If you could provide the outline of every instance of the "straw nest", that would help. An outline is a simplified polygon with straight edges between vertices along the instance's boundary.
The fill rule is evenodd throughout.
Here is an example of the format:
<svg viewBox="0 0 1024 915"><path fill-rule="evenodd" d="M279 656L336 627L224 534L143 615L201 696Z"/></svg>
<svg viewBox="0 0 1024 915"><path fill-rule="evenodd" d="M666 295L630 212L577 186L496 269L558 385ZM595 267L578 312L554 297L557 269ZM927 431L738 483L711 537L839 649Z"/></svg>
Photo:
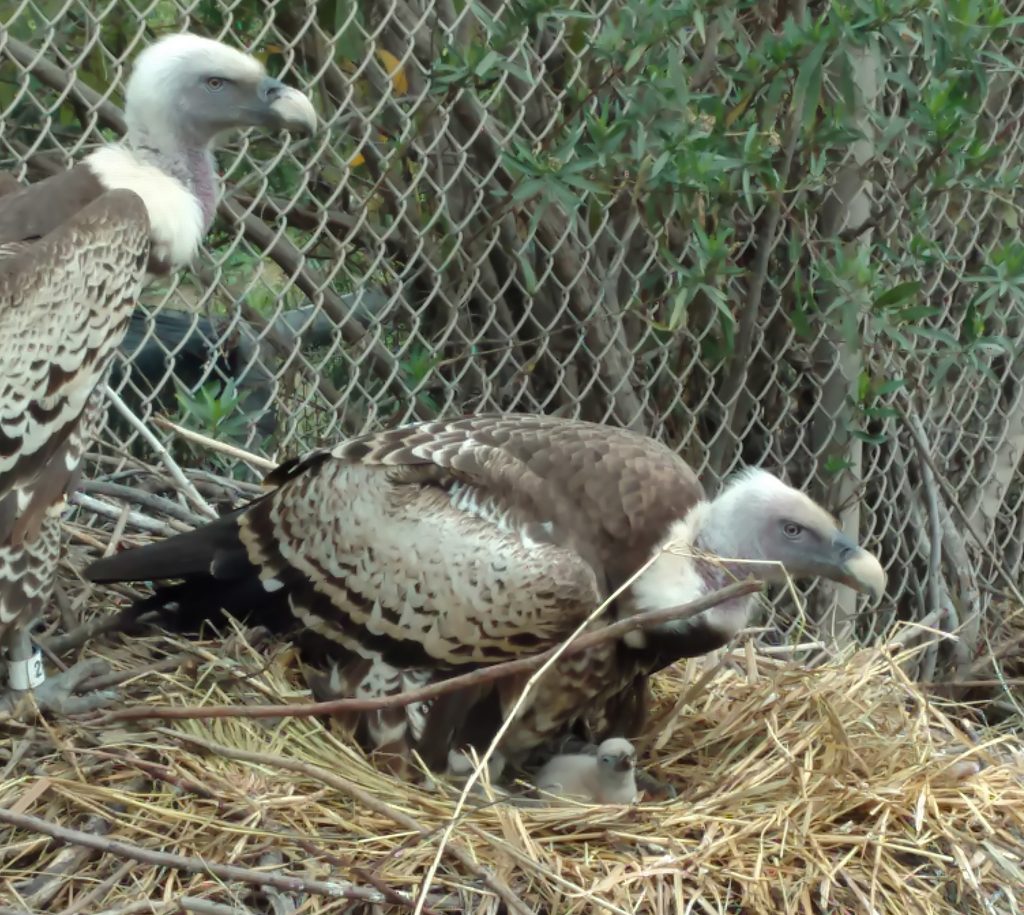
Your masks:
<svg viewBox="0 0 1024 915"><path fill-rule="evenodd" d="M651 737L642 744L643 763L678 786L676 801L604 808L570 804L536 808L472 797L443 848L442 841L457 795L443 783L413 785L380 772L332 721L304 718L139 721L7 721L0 749L0 896L6 911L65 913L302 913L414 911L579 913L1013 913L1024 907L1024 760L1011 733L973 733L956 707L939 707L903 676L897 660L881 650L864 650L814 671L773 660L744 647L714 669L693 661L657 677ZM107 638L87 652L106 660L126 702L181 706L298 702L308 696L293 648L238 628L217 641L190 642L164 634Z"/></svg>

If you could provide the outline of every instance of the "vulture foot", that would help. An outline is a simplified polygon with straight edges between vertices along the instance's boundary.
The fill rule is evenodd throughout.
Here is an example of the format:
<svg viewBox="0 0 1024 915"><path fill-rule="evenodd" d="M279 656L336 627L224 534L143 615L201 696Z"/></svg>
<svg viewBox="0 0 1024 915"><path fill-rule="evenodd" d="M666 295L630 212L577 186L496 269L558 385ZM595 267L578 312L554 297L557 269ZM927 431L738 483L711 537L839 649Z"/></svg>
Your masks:
<svg viewBox="0 0 1024 915"><path fill-rule="evenodd" d="M9 687L6 694L0 698L0 710L11 714L24 707L30 691L39 710L58 716L78 715L98 709L110 704L118 698L115 690L99 690L80 695L76 691L90 679L110 671L107 663L99 659L89 659L79 662L63 672L49 677L29 691Z"/></svg>

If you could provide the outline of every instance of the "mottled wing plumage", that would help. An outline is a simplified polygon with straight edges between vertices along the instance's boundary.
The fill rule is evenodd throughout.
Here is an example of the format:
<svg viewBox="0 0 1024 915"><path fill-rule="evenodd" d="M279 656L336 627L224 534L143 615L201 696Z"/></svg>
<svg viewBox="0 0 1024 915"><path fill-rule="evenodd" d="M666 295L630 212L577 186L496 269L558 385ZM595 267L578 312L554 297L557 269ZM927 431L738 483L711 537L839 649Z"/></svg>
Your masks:
<svg viewBox="0 0 1024 915"><path fill-rule="evenodd" d="M350 650L379 652L389 663L408 665L460 665L491 663L533 653L561 637L600 596L594 570L570 549L555 543L532 540L489 503L451 481L448 486L414 482L383 467L335 460L293 480L239 518L239 535L250 561L258 567L265 586L286 588L292 613L306 626Z"/></svg>
<svg viewBox="0 0 1024 915"><path fill-rule="evenodd" d="M149 604L203 615L216 606L271 621L288 614L335 646L337 666L327 692L337 695L386 695L402 689L397 670L424 682L474 667L538 653L562 641L646 560L672 523L704 496L693 471L670 450L650 439L608 426L544 416L489 415L408 426L362 437L289 461L267 477L268 493L232 517L167 542L100 560L86 573L95 581L184 578L183 584L162 586ZM364 718L373 746L418 749L431 764L444 764L449 749L466 741L479 745L492 734L523 684L507 679L493 689ZM507 749L519 756L578 716L590 701L621 688L617 645L565 661L544 680L506 739Z"/></svg>
<svg viewBox="0 0 1024 915"><path fill-rule="evenodd" d="M267 480L279 489L239 518L241 540L264 580L287 583L293 612L308 626L352 650L365 646L403 663L443 663L456 666L503 661L551 646L571 631L624 576L632 573L649 553L668 525L701 496L699 484L686 464L654 441L608 427L545 417L491 415L418 425L354 439L286 466Z"/></svg>
<svg viewBox="0 0 1024 915"><path fill-rule="evenodd" d="M687 463L655 440L610 426L546 416L484 414L479 416L418 424L349 440L331 452L337 458L406 468L433 467L489 494L498 502L551 523L555 537L571 544L601 567L613 583L629 576L649 555L671 522L681 517L705 495L698 479Z"/></svg>
<svg viewBox="0 0 1024 915"><path fill-rule="evenodd" d="M59 513L101 412L95 394L120 340L141 287L148 253L148 220L142 202L133 193L113 191L86 207L59 229L0 260L0 626L31 617L46 598L56 561Z"/></svg>

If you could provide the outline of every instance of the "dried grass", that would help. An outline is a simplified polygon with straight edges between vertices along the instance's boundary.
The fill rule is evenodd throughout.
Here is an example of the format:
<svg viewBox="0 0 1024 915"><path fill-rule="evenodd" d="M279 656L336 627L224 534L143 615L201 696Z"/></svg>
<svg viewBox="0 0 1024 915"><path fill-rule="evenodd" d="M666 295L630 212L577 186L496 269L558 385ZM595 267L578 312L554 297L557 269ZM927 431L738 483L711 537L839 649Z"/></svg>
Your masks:
<svg viewBox="0 0 1024 915"><path fill-rule="evenodd" d="M683 664L656 679L656 734L644 746L657 772L679 787L678 800L629 808L526 808L478 799L462 820L426 900L427 911L590 913L1015 913L1024 907L1024 764L1010 734L973 735L952 708L930 702L883 651L866 650L812 672L747 651L701 686L702 663ZM98 912L326 913L411 910L456 799L443 785L411 785L380 772L330 721L229 718L107 727L77 721L7 727L9 757L0 782L0 809L98 836L97 848L61 844L31 828L0 826L8 835L0 854L0 897L9 910L91 915ZM94 650L130 679L122 686L127 700L175 705L294 702L306 695L293 650L279 643L252 645L240 630L220 642L190 642L167 636L108 640ZM247 869L249 882L157 862L127 861L115 840L138 849ZM253 870L281 877L278 888L259 889ZM330 895L353 887L378 903Z"/></svg>
<svg viewBox="0 0 1024 915"><path fill-rule="evenodd" d="M231 718L109 723L63 720L0 723L0 913L272 915L354 912L579 913L837 913L1007 915L1024 912L1024 753L1011 730L974 732L965 707L938 704L904 676L899 660L881 649L864 650L811 671L757 652L748 642L713 669L705 659L678 666L657 677L650 735L641 744L644 765L678 787L678 800L627 808L523 807L475 796L460 819L431 887L422 887L458 796L444 783L408 784L377 769L334 722L311 718ZM85 651L110 663L126 704L187 706L287 704L309 700L293 648L235 629L218 641L196 642L166 635L99 637ZM113 504L106 513L68 524L64 629L109 611L75 577L87 560L81 544L100 551L122 538L144 543L166 516L138 518ZM207 475L192 480L217 499L240 484Z"/></svg>

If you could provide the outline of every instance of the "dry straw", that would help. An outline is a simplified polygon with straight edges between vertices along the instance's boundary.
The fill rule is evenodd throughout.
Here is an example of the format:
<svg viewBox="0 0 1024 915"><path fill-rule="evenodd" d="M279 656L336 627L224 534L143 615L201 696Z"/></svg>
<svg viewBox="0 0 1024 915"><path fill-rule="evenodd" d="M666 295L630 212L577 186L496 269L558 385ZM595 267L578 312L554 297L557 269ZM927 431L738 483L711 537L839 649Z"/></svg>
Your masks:
<svg viewBox="0 0 1024 915"><path fill-rule="evenodd" d="M640 761L679 790L677 800L629 807L522 806L473 793L444 846L434 878L424 885L457 805L458 792L440 782L412 784L382 772L327 717L180 719L19 721L0 722L0 913L265 915L412 912L421 897L427 913L695 913L827 913L837 915L1013 915L1024 912L1024 754L1013 732L976 731L968 724L969 708L941 705L905 677L901 663L910 649L865 649L810 670L755 649L748 640L723 657L679 664L655 678L653 707ZM202 523L203 517L161 470L136 462L104 482L105 513L81 513L67 526L73 545L65 563L64 629L93 614L79 632L49 641L63 653L90 637L86 654L107 660L112 670L93 685L119 687L125 704L181 707L289 705L311 701L293 648L252 630L232 629L221 640L200 642L152 633L137 637L104 634L97 592L74 582L86 559L80 544L102 552L122 541L146 542L154 525ZM232 503L258 489L208 473L184 472L204 499ZM1019 655L1020 625L993 635ZM117 501L124 490L138 490L132 511ZM993 672L981 665L970 674L987 682ZM174 514L159 507L174 499Z"/></svg>
<svg viewBox="0 0 1024 915"><path fill-rule="evenodd" d="M1024 768L1011 735L975 735L959 720L962 710L940 708L902 676L899 664L882 650L865 650L812 672L740 649L703 684L704 662L680 665L655 679L654 731L643 743L648 762L680 791L676 801L632 807L524 807L474 798L463 813L425 899L427 912L872 913L1015 913L1024 905ZM329 720L239 718L103 725L81 722L9 724L0 788L0 898L7 911L95 915L119 912L306 913L411 911L455 805L455 794L442 785L416 786L382 773ZM250 633L237 629L222 641L195 643L165 636L111 640L102 649L130 701L175 705L293 703L306 695L293 650L282 644L253 644Z"/></svg>

